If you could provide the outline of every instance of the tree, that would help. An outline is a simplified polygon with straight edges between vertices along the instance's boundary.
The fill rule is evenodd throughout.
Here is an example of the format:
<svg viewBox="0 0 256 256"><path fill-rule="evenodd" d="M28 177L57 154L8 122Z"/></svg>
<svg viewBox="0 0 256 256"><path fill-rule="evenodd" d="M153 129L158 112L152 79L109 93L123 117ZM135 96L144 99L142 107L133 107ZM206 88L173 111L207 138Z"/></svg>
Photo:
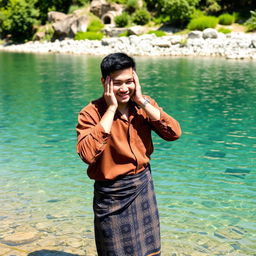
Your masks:
<svg viewBox="0 0 256 256"><path fill-rule="evenodd" d="M33 32L33 25L37 22L37 18L39 15L39 11L34 8L35 0L9 0L7 5L1 9L0 17L2 25L2 34L5 36L9 34L11 35L12 40L17 42L21 42L27 39L31 39Z"/></svg>

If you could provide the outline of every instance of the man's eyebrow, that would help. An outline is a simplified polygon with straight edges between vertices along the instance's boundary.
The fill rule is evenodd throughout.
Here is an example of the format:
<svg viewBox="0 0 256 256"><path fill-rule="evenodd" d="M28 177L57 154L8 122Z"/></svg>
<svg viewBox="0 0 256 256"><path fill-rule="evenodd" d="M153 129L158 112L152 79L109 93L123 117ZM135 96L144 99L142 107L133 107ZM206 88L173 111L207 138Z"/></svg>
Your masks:
<svg viewBox="0 0 256 256"><path fill-rule="evenodd" d="M113 82L120 82L124 81L133 80L132 76L131 78L125 79L124 80L118 79L113 79Z"/></svg>

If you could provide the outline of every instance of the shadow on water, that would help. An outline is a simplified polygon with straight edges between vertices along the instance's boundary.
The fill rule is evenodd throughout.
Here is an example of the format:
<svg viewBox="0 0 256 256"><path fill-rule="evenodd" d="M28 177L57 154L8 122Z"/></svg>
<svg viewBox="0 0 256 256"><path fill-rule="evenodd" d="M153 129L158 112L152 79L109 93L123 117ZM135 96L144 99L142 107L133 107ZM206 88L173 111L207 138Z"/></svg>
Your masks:
<svg viewBox="0 0 256 256"><path fill-rule="evenodd" d="M31 253L30 253L26 256L81 256L77 254L68 253L54 250L38 250L40 251L35 251Z"/></svg>

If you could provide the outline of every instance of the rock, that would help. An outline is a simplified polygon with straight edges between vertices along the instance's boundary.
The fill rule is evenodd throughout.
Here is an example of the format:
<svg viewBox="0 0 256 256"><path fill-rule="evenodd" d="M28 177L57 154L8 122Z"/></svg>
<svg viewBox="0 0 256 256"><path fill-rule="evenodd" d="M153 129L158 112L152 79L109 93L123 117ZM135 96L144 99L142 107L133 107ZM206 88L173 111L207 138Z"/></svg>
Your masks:
<svg viewBox="0 0 256 256"><path fill-rule="evenodd" d="M153 40L152 43L153 46L167 48L167 47L171 47L171 42L169 40L162 38L157 38Z"/></svg>
<svg viewBox="0 0 256 256"><path fill-rule="evenodd" d="M27 232L15 232L15 233L4 236L1 242L7 245L14 246L26 244L30 243L38 239L39 237L37 232L35 231L29 231Z"/></svg>
<svg viewBox="0 0 256 256"><path fill-rule="evenodd" d="M52 11L47 14L48 18L48 21L53 23L64 20L66 17L67 19L67 15L63 13L54 11Z"/></svg>
<svg viewBox="0 0 256 256"><path fill-rule="evenodd" d="M137 35L137 36L145 33L145 28L142 26L134 26L129 28L128 27L128 31L129 35Z"/></svg>
<svg viewBox="0 0 256 256"><path fill-rule="evenodd" d="M112 4L109 3L105 0L93 0L90 5L90 12L92 12L92 13L100 18L104 15L110 11L112 11L116 12L120 14L122 13L122 6L114 3Z"/></svg>
<svg viewBox="0 0 256 256"><path fill-rule="evenodd" d="M201 31L192 31L188 34L188 38L191 39L201 39L203 36L203 32Z"/></svg>
<svg viewBox="0 0 256 256"><path fill-rule="evenodd" d="M203 38L206 39L210 38L213 39L218 37L218 33L216 29L208 28L204 30L203 33Z"/></svg>
<svg viewBox="0 0 256 256"><path fill-rule="evenodd" d="M61 40L67 37L72 38L73 38L76 33L79 32L85 32L87 29L88 24L88 20L86 16L84 15L78 17L75 15L70 15L65 19L61 21L57 22L52 25L55 32L54 33L54 38L57 39L61 39Z"/></svg>
<svg viewBox="0 0 256 256"><path fill-rule="evenodd" d="M252 48L256 48L256 40L251 40L251 43L249 47Z"/></svg>
<svg viewBox="0 0 256 256"><path fill-rule="evenodd" d="M45 32L37 32L35 35L35 36L34 40L38 41L42 40L45 36Z"/></svg>
<svg viewBox="0 0 256 256"><path fill-rule="evenodd" d="M110 26L107 26L107 27L103 29L103 33L107 36L112 37L116 37L120 35L122 33L126 32L127 30L127 28L118 28Z"/></svg>

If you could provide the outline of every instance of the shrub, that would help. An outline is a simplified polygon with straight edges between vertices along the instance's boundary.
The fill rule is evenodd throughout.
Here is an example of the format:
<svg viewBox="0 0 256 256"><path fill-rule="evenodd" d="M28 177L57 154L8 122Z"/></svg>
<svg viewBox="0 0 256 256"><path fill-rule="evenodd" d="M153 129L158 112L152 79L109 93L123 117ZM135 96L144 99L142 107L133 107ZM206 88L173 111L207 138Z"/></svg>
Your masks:
<svg viewBox="0 0 256 256"><path fill-rule="evenodd" d="M246 28L247 26L247 30L248 32L252 31L255 31L256 29L256 9L255 11L251 11L251 17L245 22Z"/></svg>
<svg viewBox="0 0 256 256"><path fill-rule="evenodd" d="M153 22L158 25L168 22L170 19L170 17L168 16L160 15L156 17L153 19Z"/></svg>
<svg viewBox="0 0 256 256"><path fill-rule="evenodd" d="M127 31L121 33L117 36L120 37L128 37L129 36L129 32Z"/></svg>
<svg viewBox="0 0 256 256"><path fill-rule="evenodd" d="M219 32L226 34L233 32L232 31L232 30L225 28L219 28L218 31Z"/></svg>
<svg viewBox="0 0 256 256"><path fill-rule="evenodd" d="M138 0L128 0L126 6L126 10L130 13L136 12L135 11L137 8L138 10Z"/></svg>
<svg viewBox="0 0 256 256"><path fill-rule="evenodd" d="M218 23L218 19L216 17L210 16L204 16L197 18L193 19L189 22L188 26L187 26L189 30L203 30L207 28L215 28Z"/></svg>
<svg viewBox="0 0 256 256"><path fill-rule="evenodd" d="M150 13L147 10L143 9L139 9L134 13L133 18L133 22L138 25L144 25L148 23L150 21L151 17Z"/></svg>
<svg viewBox="0 0 256 256"><path fill-rule="evenodd" d="M76 34L74 38L76 40L86 40L84 39L93 40L101 40L103 38L104 34L100 32L80 32L76 33Z"/></svg>
<svg viewBox="0 0 256 256"><path fill-rule="evenodd" d="M22 42L26 40L30 40L33 35L33 25L38 23L37 18L39 16L39 12L34 7L34 2L26 0L10 0L3 10L2 8L0 18L1 16L2 21L0 22L3 35L11 34L13 40L17 42Z"/></svg>
<svg viewBox="0 0 256 256"><path fill-rule="evenodd" d="M115 17L115 22L118 27L124 27L128 25L129 21L129 17L128 13L124 12L120 15Z"/></svg>
<svg viewBox="0 0 256 256"><path fill-rule="evenodd" d="M224 25L229 25L233 24L235 20L234 16L227 13L225 13L219 16L219 24Z"/></svg>
<svg viewBox="0 0 256 256"><path fill-rule="evenodd" d="M87 31L92 32L97 32L101 31L101 30L104 26L101 21L100 19L97 18L93 19L89 25L88 24Z"/></svg>
<svg viewBox="0 0 256 256"><path fill-rule="evenodd" d="M148 34L154 34L158 37L166 36L166 33L164 31L158 30L151 30L153 31L149 31Z"/></svg>

